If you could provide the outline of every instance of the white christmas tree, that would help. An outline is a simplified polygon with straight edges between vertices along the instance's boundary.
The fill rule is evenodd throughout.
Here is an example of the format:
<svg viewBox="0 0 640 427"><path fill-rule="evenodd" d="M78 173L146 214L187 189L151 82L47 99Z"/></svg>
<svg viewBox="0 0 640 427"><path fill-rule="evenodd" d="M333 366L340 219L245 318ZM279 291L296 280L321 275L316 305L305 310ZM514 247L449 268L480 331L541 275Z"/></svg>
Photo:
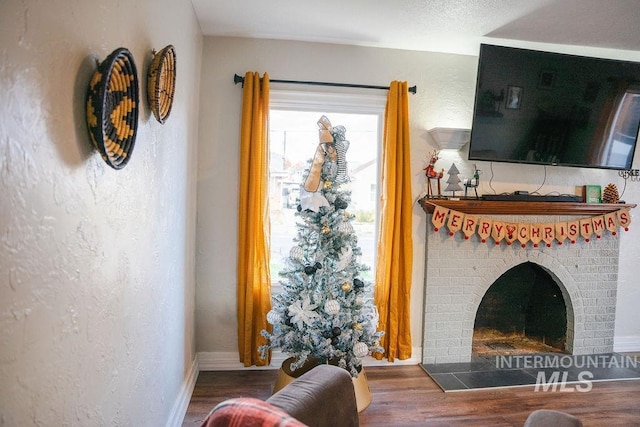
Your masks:
<svg viewBox="0 0 640 427"><path fill-rule="evenodd" d="M317 364L332 363L346 369L353 377L357 377L364 357L374 352L384 353L379 341L384 332L377 332L378 314L372 298L372 285L362 280L362 274L368 268L357 260L361 254L352 223L355 216L347 212L351 195L346 185L349 180L346 167L346 153L349 143L345 138L346 129L342 126L332 127L328 119L323 115L318 122L320 129L320 141L304 182L296 215L301 221L297 222L297 235L285 266L280 274L283 278L283 291L274 297L273 308L267 315L267 321L274 326L272 333L261 331L268 343L260 348L263 358L270 349L279 348L295 359L291 366L294 371L310 360Z"/></svg>
<svg viewBox="0 0 640 427"><path fill-rule="evenodd" d="M455 197L455 191L461 191L464 189L459 185L461 181L458 176L460 172L455 165L455 163L451 163L453 164L447 172L449 176L447 180L448 185L444 191L453 191L453 197Z"/></svg>

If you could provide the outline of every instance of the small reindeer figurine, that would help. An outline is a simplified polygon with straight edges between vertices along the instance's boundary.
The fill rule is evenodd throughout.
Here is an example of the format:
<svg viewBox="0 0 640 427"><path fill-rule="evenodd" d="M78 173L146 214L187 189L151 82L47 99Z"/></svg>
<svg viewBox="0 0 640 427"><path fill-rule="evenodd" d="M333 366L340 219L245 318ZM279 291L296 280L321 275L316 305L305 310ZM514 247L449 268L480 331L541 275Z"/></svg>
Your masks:
<svg viewBox="0 0 640 427"><path fill-rule="evenodd" d="M444 169L441 169L438 173L435 169L435 164L439 158L438 153L435 149L431 154L429 164L423 169L427 178L427 198L435 198L431 184L431 180L433 179L437 180L437 198L441 198L441 190L440 181L444 174Z"/></svg>
<svg viewBox="0 0 640 427"><path fill-rule="evenodd" d="M473 188L475 193L475 197L478 198L477 188L479 185L479 179L480 171L474 163L474 173L472 178L470 179L465 179L464 181L465 193L464 192L465 198L467 197L467 193L469 188Z"/></svg>

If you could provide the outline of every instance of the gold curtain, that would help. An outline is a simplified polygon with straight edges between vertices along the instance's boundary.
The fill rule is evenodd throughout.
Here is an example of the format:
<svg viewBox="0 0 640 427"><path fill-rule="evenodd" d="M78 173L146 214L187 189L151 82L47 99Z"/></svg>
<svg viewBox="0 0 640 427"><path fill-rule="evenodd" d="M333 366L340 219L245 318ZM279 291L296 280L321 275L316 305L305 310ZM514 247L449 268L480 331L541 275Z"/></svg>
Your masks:
<svg viewBox="0 0 640 427"><path fill-rule="evenodd" d="M410 358L412 348L410 328L410 294L412 274L412 205L409 121L408 112L408 91L407 82L391 82L386 106L383 143L381 210L381 222L376 273L375 303L378 308L380 317L378 329L386 332L380 343L385 350L385 355L391 363L396 358L401 360ZM376 358L381 359L383 354L375 354Z"/></svg>
<svg viewBox="0 0 640 427"><path fill-rule="evenodd" d="M269 169L268 164L268 124L269 102L269 78L266 72L261 80L259 73L247 72L244 79L241 133L239 208L238 214L239 222L237 279L237 301L238 345L240 361L246 366L257 365L269 365L270 356L264 360L259 357L258 347L267 342L260 334L263 329L272 330L266 319L266 314L271 308L269 257L269 240L270 230L268 206Z"/></svg>

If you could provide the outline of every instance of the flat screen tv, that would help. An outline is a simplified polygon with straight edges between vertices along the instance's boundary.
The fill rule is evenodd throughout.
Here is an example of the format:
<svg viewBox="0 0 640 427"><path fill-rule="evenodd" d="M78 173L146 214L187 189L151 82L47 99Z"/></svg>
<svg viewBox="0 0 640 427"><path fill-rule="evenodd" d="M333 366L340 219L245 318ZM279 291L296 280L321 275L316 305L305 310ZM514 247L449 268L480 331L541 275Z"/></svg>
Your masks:
<svg viewBox="0 0 640 427"><path fill-rule="evenodd" d="M640 119L640 63L587 57L483 44L480 50L473 121L469 149L469 159L473 160L614 169L630 169L637 142Z"/></svg>

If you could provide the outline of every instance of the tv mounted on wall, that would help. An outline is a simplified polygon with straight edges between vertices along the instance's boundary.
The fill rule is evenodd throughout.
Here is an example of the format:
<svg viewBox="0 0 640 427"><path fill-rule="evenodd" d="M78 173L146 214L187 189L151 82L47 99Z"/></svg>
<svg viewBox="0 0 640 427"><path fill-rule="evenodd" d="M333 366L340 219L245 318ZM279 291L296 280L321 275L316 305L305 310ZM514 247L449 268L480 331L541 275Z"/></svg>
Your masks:
<svg viewBox="0 0 640 427"><path fill-rule="evenodd" d="M473 122L469 147L469 159L474 160L614 169L630 169L637 142L640 123L640 63L587 57L483 44L480 49Z"/></svg>

